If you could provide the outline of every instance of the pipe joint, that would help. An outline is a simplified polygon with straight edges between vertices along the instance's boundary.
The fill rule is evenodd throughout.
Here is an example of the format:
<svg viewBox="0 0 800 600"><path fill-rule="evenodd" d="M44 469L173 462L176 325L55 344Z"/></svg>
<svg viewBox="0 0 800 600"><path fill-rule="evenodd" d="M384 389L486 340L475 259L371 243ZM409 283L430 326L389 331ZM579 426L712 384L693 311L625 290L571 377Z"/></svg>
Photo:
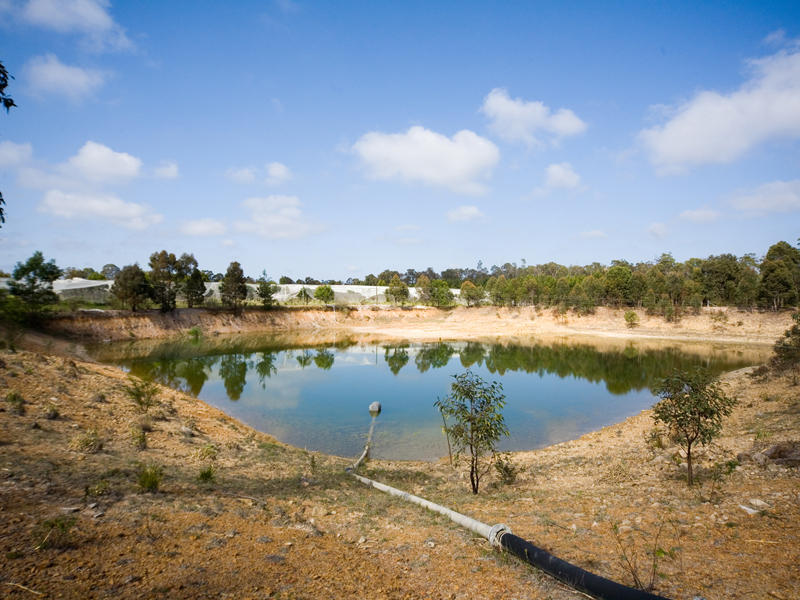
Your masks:
<svg viewBox="0 0 800 600"><path fill-rule="evenodd" d="M512 533L510 528L504 524L499 523L491 527L488 537L488 539L492 547L498 548L502 548L501 541L502 536L507 533Z"/></svg>

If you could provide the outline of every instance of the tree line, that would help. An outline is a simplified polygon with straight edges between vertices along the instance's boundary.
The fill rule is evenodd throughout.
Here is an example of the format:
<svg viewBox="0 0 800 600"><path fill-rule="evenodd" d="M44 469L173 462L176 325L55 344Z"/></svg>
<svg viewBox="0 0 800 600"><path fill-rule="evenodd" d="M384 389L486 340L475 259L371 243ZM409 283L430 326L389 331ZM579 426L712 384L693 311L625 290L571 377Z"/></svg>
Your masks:
<svg viewBox="0 0 800 600"><path fill-rule="evenodd" d="M704 306L733 306L747 310L759 309L779 310L800 305L800 250L784 241L772 245L761 260L750 254L739 257L728 253L678 262L667 252L654 261L634 263L616 259L606 266L596 262L585 266L566 266L552 262L534 265L507 263L487 269L479 262L476 268L451 268L438 273L429 268L424 271L408 269L404 272L386 270L377 275L369 274L363 279L348 279L345 284L385 286L386 299L396 304L404 304L411 299L410 286L416 289L415 303L446 307L455 303L453 288L460 289L460 301L469 306L487 303L498 306L540 306L589 313L599 306L641 308L672 321L688 311L697 311ZM37 251L26 262L17 264L10 275L9 290L0 292L0 309L5 316L27 311L35 313L58 299L52 291L52 282L61 277L81 277L98 280L113 280L111 294L123 307L135 310L154 304L165 312L175 310L179 296L189 308L204 305L209 282L218 282L222 304L238 312L248 299L248 283L256 284L254 297L265 307L273 307L278 286L264 271L256 280L245 275L239 262L232 261L224 274L201 269L192 253L175 254L162 250L150 255L147 271L135 263L121 268L107 263L98 272L89 267L61 269ZM295 282L283 275L278 282L316 285L313 295L303 286L296 298L307 304L313 297L327 304L334 303L333 280L321 281L308 277Z"/></svg>

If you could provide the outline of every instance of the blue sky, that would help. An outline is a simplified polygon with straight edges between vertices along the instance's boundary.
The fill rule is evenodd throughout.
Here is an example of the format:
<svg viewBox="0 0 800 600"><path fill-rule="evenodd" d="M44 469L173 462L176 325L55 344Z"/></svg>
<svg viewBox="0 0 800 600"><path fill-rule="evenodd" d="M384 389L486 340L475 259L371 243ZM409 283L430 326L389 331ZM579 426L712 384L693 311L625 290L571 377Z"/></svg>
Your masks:
<svg viewBox="0 0 800 600"><path fill-rule="evenodd" d="M230 260L240 260L246 273L344 279L388 268L441 268L510 262L581 264L650 260L669 250L679 260L726 252L763 254L773 242L800 238L800 6L795 2L659 3L639 2L244 2L109 2L105 0L0 0L0 60L15 77L7 91L20 106L0 116L0 187L6 200L7 223L0 230L0 268L8 270L38 249L62 266L145 263L153 251L194 252L201 267L223 272Z"/></svg>

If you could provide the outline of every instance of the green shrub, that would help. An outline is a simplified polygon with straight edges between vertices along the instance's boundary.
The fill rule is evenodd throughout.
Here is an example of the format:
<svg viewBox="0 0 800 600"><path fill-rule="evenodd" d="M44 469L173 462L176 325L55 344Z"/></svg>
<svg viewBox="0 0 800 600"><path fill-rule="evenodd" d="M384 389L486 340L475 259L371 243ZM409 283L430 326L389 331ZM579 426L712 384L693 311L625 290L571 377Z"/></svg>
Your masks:
<svg viewBox="0 0 800 600"><path fill-rule="evenodd" d="M69 546L71 541L70 531L76 522L76 517L59 516L41 522L34 532L34 536L37 541L35 548L37 550L52 548L65 548Z"/></svg>
<svg viewBox="0 0 800 600"><path fill-rule="evenodd" d="M109 483L106 479L102 479L102 480L95 484L85 488L85 492L87 496L96 497L102 496L108 494L110 491L110 487Z"/></svg>
<svg viewBox="0 0 800 600"><path fill-rule="evenodd" d="M138 450L145 450L147 447L147 439L145 430L141 426L134 425L131 429L130 433L133 446Z"/></svg>
<svg viewBox="0 0 800 600"><path fill-rule="evenodd" d="M97 432L95 429L91 429L72 438L69 445L73 450L87 454L93 454L99 452L103 447L103 442L99 437Z"/></svg>
<svg viewBox="0 0 800 600"><path fill-rule="evenodd" d="M198 449L197 454L200 459L207 460L216 460L218 453L218 448L214 444L208 443L203 446L202 448Z"/></svg>
<svg viewBox="0 0 800 600"><path fill-rule="evenodd" d="M205 483L210 483L214 481L215 477L215 470L213 465L207 465L200 470L198 477L198 481Z"/></svg>
<svg viewBox="0 0 800 600"><path fill-rule="evenodd" d="M499 455L494 463L494 467L501 482L506 485L510 485L516 482L519 468L511 461L509 456L505 455Z"/></svg>
<svg viewBox="0 0 800 600"><path fill-rule="evenodd" d="M163 468L155 464L151 463L152 464L141 465L137 474L137 479L139 487L142 492L154 492L158 491L163 475Z"/></svg>
<svg viewBox="0 0 800 600"><path fill-rule="evenodd" d="M136 405L139 411L146 414L150 408L159 404L157 396L159 389L158 385L152 382L129 376L129 383L123 389Z"/></svg>
<svg viewBox="0 0 800 600"><path fill-rule="evenodd" d="M5 399L10 405L10 410L12 414L23 415L25 414L25 401L23 397L18 393L12 391L7 394Z"/></svg>
<svg viewBox="0 0 800 600"><path fill-rule="evenodd" d="M627 327L632 329L639 325L639 318L637 313L633 310L629 310L625 312L624 317Z"/></svg>

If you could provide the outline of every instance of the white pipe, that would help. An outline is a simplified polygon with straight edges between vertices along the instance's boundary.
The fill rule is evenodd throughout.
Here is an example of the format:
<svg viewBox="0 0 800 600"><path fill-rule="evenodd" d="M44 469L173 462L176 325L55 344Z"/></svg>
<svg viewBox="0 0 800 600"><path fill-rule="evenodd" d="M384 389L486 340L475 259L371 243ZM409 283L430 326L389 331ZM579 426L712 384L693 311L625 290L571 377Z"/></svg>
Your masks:
<svg viewBox="0 0 800 600"><path fill-rule="evenodd" d="M423 507L447 517L459 525L489 540L492 546L500 547L500 538L503 534L512 532L505 524L497 524L493 526L483 523L472 518L422 498L387 485L350 472L356 479L369 486L394 496Z"/></svg>

